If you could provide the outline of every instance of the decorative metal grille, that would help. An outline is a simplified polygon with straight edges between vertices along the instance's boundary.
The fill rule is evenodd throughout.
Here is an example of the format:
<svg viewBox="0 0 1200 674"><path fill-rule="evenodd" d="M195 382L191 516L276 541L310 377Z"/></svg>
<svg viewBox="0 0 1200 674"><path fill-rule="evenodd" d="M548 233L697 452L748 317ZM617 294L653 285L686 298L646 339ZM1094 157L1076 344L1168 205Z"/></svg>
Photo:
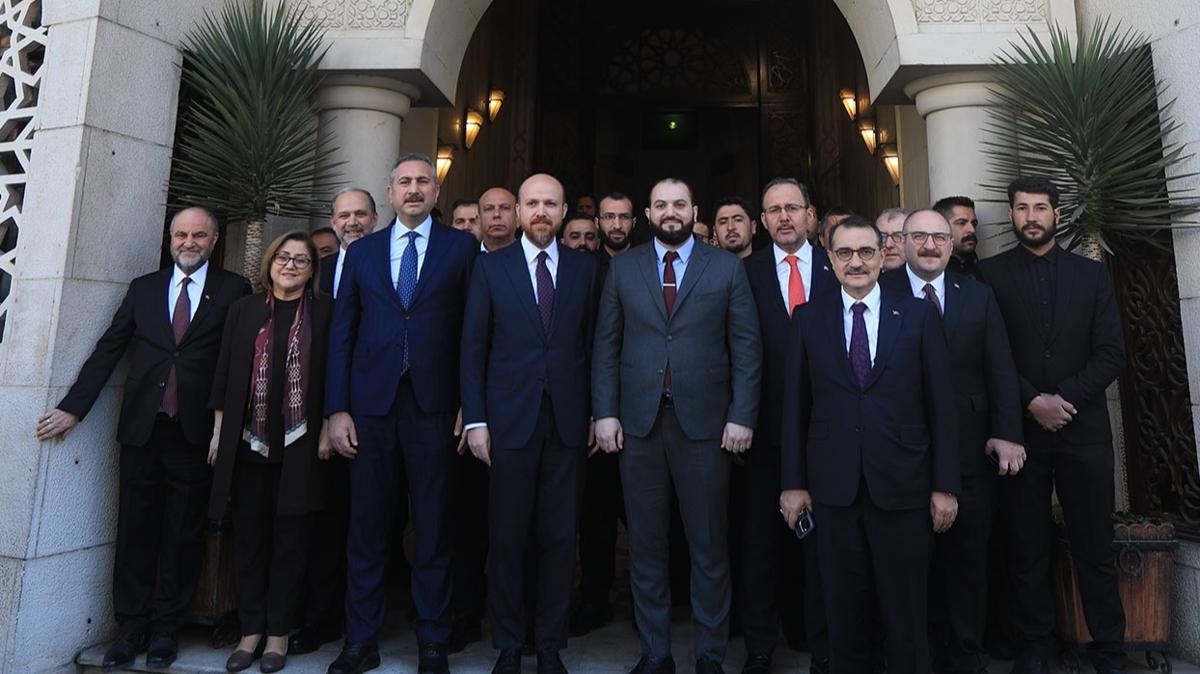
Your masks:
<svg viewBox="0 0 1200 674"><path fill-rule="evenodd" d="M42 0L0 0L0 340L2 340L11 303L11 287L17 264L17 239L23 224L21 214L34 133L46 42L46 29L41 24Z"/></svg>

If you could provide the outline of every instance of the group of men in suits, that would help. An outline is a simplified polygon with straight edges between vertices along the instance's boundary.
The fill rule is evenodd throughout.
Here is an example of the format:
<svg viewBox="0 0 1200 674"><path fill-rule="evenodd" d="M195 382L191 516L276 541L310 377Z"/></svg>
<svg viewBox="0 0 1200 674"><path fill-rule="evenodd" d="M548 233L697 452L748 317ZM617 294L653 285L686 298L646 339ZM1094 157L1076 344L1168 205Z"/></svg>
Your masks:
<svg viewBox="0 0 1200 674"><path fill-rule="evenodd" d="M1015 619L1024 643L1013 672L1046 672L1054 618L1050 581L1052 488L1062 503L1098 672L1120 671L1124 625L1111 549L1112 454L1104 392L1124 359L1119 319L1105 268L1057 248L1058 191L1046 178L1020 178L1008 190L1016 248L977 264L982 283L948 270L964 225L950 224L942 207L910 213L888 234L857 215L841 218L819 247L808 240L818 219L807 187L789 177L772 180L761 193L761 221L772 243L743 259L693 236L698 207L687 183L669 177L653 185L645 213L652 240L628 251L633 201L617 193L601 199L597 214L599 252L578 251L559 241L567 209L563 186L548 174L528 177L516 194L489 191L479 219L496 246L431 219L439 189L430 158L412 153L396 161L387 191L396 219L376 232L377 210L368 191L352 187L335 195L332 221L341 246L322 261L322 288L337 299L327 364L326 414L342 472L330 489L347 509L325 514L309 566L310 587L297 650L312 650L344 626L346 638L330 674L360 673L379 666L378 640L387 605L384 583L400 499L409 501L416 542L411 583L421 672L446 672L454 618L455 542L467 521L486 525L489 611L498 674L521 672L521 646L531 636L541 674L563 673L578 528L590 509L614 514L605 484L592 483L592 454L615 459L628 529L631 586L642 655L633 673L674 673L669 631L671 502L676 499L688 553L696 672L723 672L736 581L740 585L747 674L771 672L786 576L803 574L806 625L814 672L985 672L986 560L993 510L1005 511ZM198 579L211 414L204 406L226 307L250 290L244 278L207 266L219 227L207 210L186 208L171 221L172 268L136 279L66 398L38 421L38 438L62 437L88 412L127 346L134 346L117 435L122 445L114 606L121 628L104 665L121 667L146 648L152 667L175 659L175 637ZM740 574L733 579L729 538L730 474L735 461L745 465ZM462 479L455 435L487 474L482 486ZM882 274L890 252L904 262Z"/></svg>

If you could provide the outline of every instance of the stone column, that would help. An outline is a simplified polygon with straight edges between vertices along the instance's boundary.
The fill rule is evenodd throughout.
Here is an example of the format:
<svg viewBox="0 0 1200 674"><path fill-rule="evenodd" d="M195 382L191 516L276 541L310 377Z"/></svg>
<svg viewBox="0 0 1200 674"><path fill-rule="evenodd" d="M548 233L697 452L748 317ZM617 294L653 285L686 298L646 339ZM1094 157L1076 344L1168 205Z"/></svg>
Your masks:
<svg viewBox="0 0 1200 674"><path fill-rule="evenodd" d="M391 217L386 194L389 173L400 151L402 126L412 104L420 95L416 88L403 82L380 76L334 74L327 77L318 95L320 133L336 148L327 159L332 162L343 162L339 169L341 182L346 185L355 185L370 190L381 212L380 225Z"/></svg>
<svg viewBox="0 0 1200 674"><path fill-rule="evenodd" d="M1007 210L1002 204L982 203L981 199L996 196L985 192L981 184L991 182L983 142L991 135L987 132L990 74L980 70L966 70L930 76L913 81L905 87L905 93L915 100L917 110L926 122L929 176L929 196L932 202L951 195L968 196L977 201L977 213L980 223L979 242L980 256L986 256L999 252L1002 240L993 235L1009 230Z"/></svg>

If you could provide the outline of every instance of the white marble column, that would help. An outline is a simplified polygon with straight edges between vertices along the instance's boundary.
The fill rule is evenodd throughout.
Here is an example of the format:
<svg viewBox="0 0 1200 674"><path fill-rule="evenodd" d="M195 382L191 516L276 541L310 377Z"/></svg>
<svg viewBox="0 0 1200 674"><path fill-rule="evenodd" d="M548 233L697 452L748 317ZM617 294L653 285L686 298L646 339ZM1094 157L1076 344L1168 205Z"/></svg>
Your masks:
<svg viewBox="0 0 1200 674"><path fill-rule="evenodd" d="M917 110L925 119L927 137L930 199L934 202L946 196L959 195L967 196L977 201L977 213L981 226L979 248L982 257L999 251L1002 239L994 237L994 233L1008 231L1009 225L1006 208L1001 204L983 203L982 199L997 196L985 192L981 184L991 182L983 141L991 137L986 129L990 120L988 114L990 74L981 70L965 70L930 76L913 81L905 87L905 93L915 100Z"/></svg>
<svg viewBox="0 0 1200 674"><path fill-rule="evenodd" d="M377 76L335 74L327 77L318 95L320 132L336 149L327 157L330 162L343 162L339 169L341 182L346 185L355 185L370 190L381 212L381 226L390 215L386 193L388 176L400 151L402 126L413 102L417 100L419 93L415 87L393 79Z"/></svg>

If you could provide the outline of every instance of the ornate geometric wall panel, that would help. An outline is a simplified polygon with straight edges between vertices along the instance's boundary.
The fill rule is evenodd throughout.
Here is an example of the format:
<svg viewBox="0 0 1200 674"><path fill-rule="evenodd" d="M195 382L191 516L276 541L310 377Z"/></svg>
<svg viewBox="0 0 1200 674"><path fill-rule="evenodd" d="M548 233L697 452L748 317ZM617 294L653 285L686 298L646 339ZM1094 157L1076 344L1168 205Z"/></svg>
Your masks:
<svg viewBox="0 0 1200 674"><path fill-rule="evenodd" d="M628 39L616 49L603 73L604 79L601 91L605 93L634 94L650 91L704 91L729 94L752 94L751 81L744 63L722 47L727 41L697 28L649 28L640 31Z"/></svg>
<svg viewBox="0 0 1200 674"><path fill-rule="evenodd" d="M994 23L1017 23L1046 22L1049 18L1048 0L915 0L914 7L918 23L929 24Z"/></svg>
<svg viewBox="0 0 1200 674"><path fill-rule="evenodd" d="M305 18L321 22L329 29L388 29L403 28L406 24L413 0L306 0L304 8Z"/></svg>
<svg viewBox="0 0 1200 674"><path fill-rule="evenodd" d="M11 302L10 290L17 259L17 239L23 225L21 213L34 131L46 41L46 30L41 24L41 0L0 0L0 117L0 341L3 337L5 321Z"/></svg>
<svg viewBox="0 0 1200 674"><path fill-rule="evenodd" d="M914 5L917 21L921 23L964 23L978 21L980 0L915 0Z"/></svg>

